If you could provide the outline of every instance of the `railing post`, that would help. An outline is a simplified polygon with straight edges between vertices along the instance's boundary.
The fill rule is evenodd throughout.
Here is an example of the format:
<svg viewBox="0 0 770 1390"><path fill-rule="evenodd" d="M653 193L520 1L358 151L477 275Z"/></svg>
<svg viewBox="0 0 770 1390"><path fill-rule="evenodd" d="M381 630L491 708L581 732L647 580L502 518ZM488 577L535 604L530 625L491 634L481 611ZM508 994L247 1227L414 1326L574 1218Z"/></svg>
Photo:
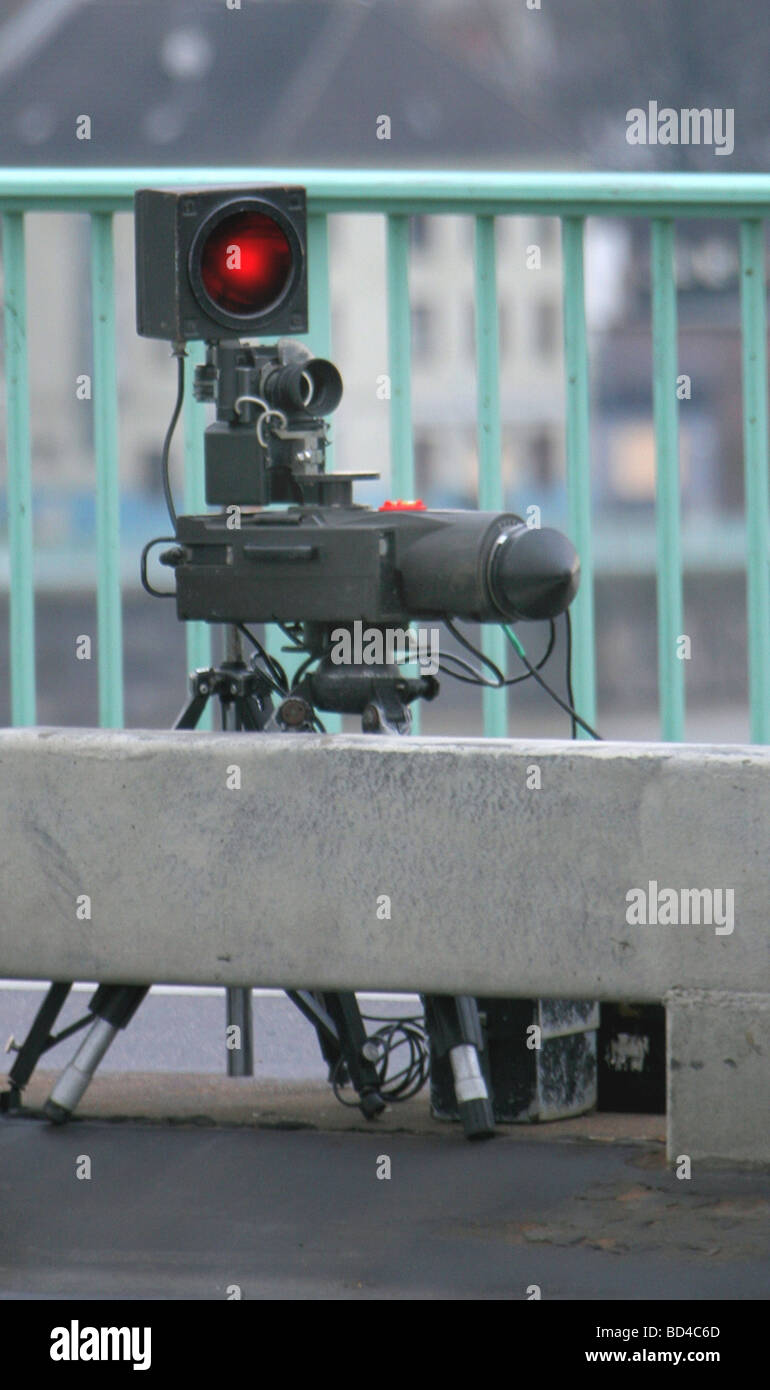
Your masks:
<svg viewBox="0 0 770 1390"><path fill-rule="evenodd" d="M307 226L309 275L308 294L308 310L309 330L305 340L316 357L332 358L331 307L328 224L326 213L317 213L310 211ZM333 469L333 443L329 443L326 453L327 472Z"/></svg>
<svg viewBox="0 0 770 1390"><path fill-rule="evenodd" d="M24 214L14 212L3 214L3 268L8 477L8 521L10 564L10 634L11 717L14 725L33 725L36 720L34 592L30 430L27 340Z"/></svg>
<svg viewBox="0 0 770 1390"><path fill-rule="evenodd" d="M654 219L651 226L652 319L654 419L656 457L657 606L658 610L658 669L661 733L664 740L681 741L684 736L685 693L684 685L685 663L677 653L677 641L682 634L683 614L680 518L679 449L677 379L677 314L674 260L674 227L670 219Z"/></svg>
<svg viewBox="0 0 770 1390"><path fill-rule="evenodd" d="M408 272L409 244L409 217L402 214L387 214L387 307L389 370L391 387L390 426L390 495L395 498L412 499L415 494L414 452L411 404L411 326ZM419 703L411 706L413 732L418 735L421 725ZM407 666L407 673L414 674L417 668Z"/></svg>
<svg viewBox="0 0 770 1390"><path fill-rule="evenodd" d="M93 337L93 396L96 469L97 588L99 711L101 726L119 728L123 726L123 686L120 545L118 419L115 339L114 263L112 214L96 212L91 214L91 281Z"/></svg>
<svg viewBox="0 0 770 1390"><path fill-rule="evenodd" d="M591 487L588 360L584 286L584 218L565 216L562 220L564 275L564 335L565 339L567 496L570 534L580 556L582 585L572 606L573 640L573 687L576 711L591 725L596 724L596 705L594 607L591 517ZM578 738L591 737L578 725Z"/></svg>
<svg viewBox="0 0 770 1390"><path fill-rule="evenodd" d="M412 498L415 486L411 404L411 330L408 276L409 220L406 215L390 214L387 218L387 305L389 364L391 387L390 431L391 493L394 497Z"/></svg>
<svg viewBox="0 0 770 1390"><path fill-rule="evenodd" d="M199 514L206 510L205 491L204 446L205 409L193 396L194 367L205 360L203 343L192 342L187 344L186 375L186 387L183 408L184 450L184 508L186 513ZM212 661L211 627L204 622L189 622L185 624L187 666L189 671L210 666ZM197 727L210 730L213 725L211 702L208 702Z"/></svg>
<svg viewBox="0 0 770 1390"><path fill-rule="evenodd" d="M475 308L477 399L478 475L479 509L493 511L503 511L499 370L499 330L496 277L495 220L492 216L475 216ZM491 737L506 737L508 732L507 691L483 690L484 733ZM505 674L507 667L507 642L499 626L485 627L482 636L483 651Z"/></svg>
<svg viewBox="0 0 770 1390"><path fill-rule="evenodd" d="M333 359L329 251L328 218L325 213L318 213L310 210L307 227L309 280L308 287L308 309L309 331L305 340L315 356ZM322 717L325 728L330 733L340 732L342 727L342 715L334 712L324 712ZM282 652L281 660L290 678L301 663L301 659ZM326 451L326 471L332 471L334 464L334 448L331 440ZM332 420L331 432L333 441L334 425Z"/></svg>
<svg viewBox="0 0 770 1390"><path fill-rule="evenodd" d="M747 540L747 620L751 738L754 743L770 743L770 576L768 569L770 542L768 463L767 325L764 223L756 218L741 222L741 299L745 492Z"/></svg>

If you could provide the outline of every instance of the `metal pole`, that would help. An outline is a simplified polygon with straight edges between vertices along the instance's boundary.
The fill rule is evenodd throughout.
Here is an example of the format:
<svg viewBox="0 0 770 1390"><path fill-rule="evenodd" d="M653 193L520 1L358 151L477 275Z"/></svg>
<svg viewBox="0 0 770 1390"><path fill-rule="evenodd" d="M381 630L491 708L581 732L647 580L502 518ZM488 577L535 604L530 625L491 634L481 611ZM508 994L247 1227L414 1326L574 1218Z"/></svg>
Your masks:
<svg viewBox="0 0 770 1390"><path fill-rule="evenodd" d="M203 345L194 342L187 345L189 379L183 406L184 440L184 507L186 513L198 514L205 511L204 447L203 432L205 425L205 409L195 399L191 388L195 367L204 360ZM205 622L187 622L186 627L187 664L190 671L212 666L211 628ZM210 705L203 711L198 724L199 729L212 729L212 711Z"/></svg>
<svg viewBox="0 0 770 1390"><path fill-rule="evenodd" d="M589 373L584 285L584 218L564 217L562 223L563 248L565 365L566 373L566 442L567 490L570 537L577 548L581 564L581 586L572 608L574 664L573 681L576 709L591 725L596 724L596 696L591 504ZM578 726L578 738L588 738L588 734Z"/></svg>
<svg viewBox="0 0 770 1390"><path fill-rule="evenodd" d="M685 711L684 661L678 656L677 645L683 629L682 569L680 528L680 502L677 379L677 310L674 265L674 228L671 220L659 219L652 222L651 236L653 370L656 479L657 581L658 607L658 671L661 730L663 740L679 741L683 740Z"/></svg>
<svg viewBox="0 0 770 1390"><path fill-rule="evenodd" d="M480 510L503 511L503 492L501 470L501 436L499 370L499 328L496 275L495 219L478 215L475 219L475 293L478 467L478 497ZM485 734L490 737L506 737L508 732L507 690L484 689L482 697ZM507 670L507 642L499 626L484 627L482 634L482 650L505 675Z"/></svg>
<svg viewBox="0 0 770 1390"><path fill-rule="evenodd" d="M226 987L227 1044L227 1074L232 1077L253 1076L253 1040L251 998L251 987ZM243 660L242 636L235 624L227 624L224 629L225 639L225 659L229 662L239 662ZM234 730L241 729L241 721L236 707L222 703L222 724L223 730L231 726ZM238 1029L237 1046L230 1047L230 1030L233 1026Z"/></svg>
<svg viewBox="0 0 770 1390"><path fill-rule="evenodd" d="M226 987L226 1002L228 1037L230 1028L235 1027L239 1030L238 1037L239 1047L227 1047L227 1071L229 1076L234 1077L253 1076L253 1035L251 1001L252 993L251 988L237 987Z"/></svg>
<svg viewBox="0 0 770 1390"><path fill-rule="evenodd" d="M8 479L8 532L10 559L10 643L11 709L13 725L34 725L36 720L33 548L30 425L27 345L24 219L20 212L3 214L3 253Z"/></svg>
<svg viewBox="0 0 770 1390"><path fill-rule="evenodd" d="M98 628L98 666L100 722L104 727L121 728L123 724L123 691L118 420L115 331L114 264L112 214L95 211L91 217L91 275L94 373L93 396L96 467L98 584L97 589Z"/></svg>
<svg viewBox="0 0 770 1390"><path fill-rule="evenodd" d="M745 505L747 536L747 613L751 738L754 743L770 743L770 582L768 576L770 544L768 449L767 325L764 222L758 220L747 220L741 224L741 298L745 491Z"/></svg>

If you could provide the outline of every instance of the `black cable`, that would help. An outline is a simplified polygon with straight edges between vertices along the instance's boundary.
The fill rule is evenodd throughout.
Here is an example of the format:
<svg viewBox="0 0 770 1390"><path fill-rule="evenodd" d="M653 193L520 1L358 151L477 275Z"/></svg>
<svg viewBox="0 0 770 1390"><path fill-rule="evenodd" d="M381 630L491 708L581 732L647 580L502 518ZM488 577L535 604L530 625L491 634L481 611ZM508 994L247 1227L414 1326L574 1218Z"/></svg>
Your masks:
<svg viewBox="0 0 770 1390"><path fill-rule="evenodd" d="M386 1016L361 1014L362 1020L368 1022L380 1022L388 1024L394 1021L391 1015ZM424 1021L424 1014L414 1014L416 1015L402 1016L397 1020L400 1022L414 1023L422 1025Z"/></svg>
<svg viewBox="0 0 770 1390"><path fill-rule="evenodd" d="M268 668L263 674L276 694L284 698L294 691L306 668L320 657L316 654L311 654L294 675L291 685L282 665L270 654L252 631L244 623L235 623L236 628L254 645L258 657ZM319 732L326 733L327 729L315 710L312 710L312 721ZM279 622L278 625L289 636L293 635ZM297 650L305 650L298 647Z"/></svg>
<svg viewBox="0 0 770 1390"><path fill-rule="evenodd" d="M279 621L277 625L281 631L289 640L292 644L290 648L281 650L292 652L293 653L306 650L305 646L301 641L298 632L301 636L301 623L296 623L289 626Z"/></svg>
<svg viewBox="0 0 770 1390"><path fill-rule="evenodd" d="M289 689L289 682L285 671L281 663L268 652L252 632L243 624L238 624L240 629L254 645L259 655L268 667L273 678L281 688L281 693L285 695Z"/></svg>
<svg viewBox="0 0 770 1390"><path fill-rule="evenodd" d="M539 674L529 661L520 644L507 627L503 624L503 630L514 648L532 676L551 698L597 741L602 741L601 736L575 711L574 707L562 699L547 683Z"/></svg>
<svg viewBox="0 0 770 1390"><path fill-rule="evenodd" d="M566 635L566 685L568 702L570 706L574 708L574 699L571 668L572 660L572 635L570 611L568 607L565 611ZM571 717L571 735L572 739L577 739L577 724L573 713Z"/></svg>
<svg viewBox="0 0 770 1390"><path fill-rule="evenodd" d="M254 645L258 656L267 666L268 670L262 673L268 681L275 692L283 698L288 694L286 675L279 663L268 653L253 633L243 623L236 623L235 627Z"/></svg>
<svg viewBox="0 0 770 1390"><path fill-rule="evenodd" d="M319 658L315 655L311 655L302 665L295 674L290 688L288 678L281 664L265 650L262 644L245 624L239 623L235 625L248 639L254 646L258 655L268 667L268 672L262 673L269 682L272 689L283 699L294 690L301 676L308 665ZM326 727L316 712L312 710L312 721L320 733L327 733ZM283 624L278 623L279 627L284 631Z"/></svg>
<svg viewBox="0 0 770 1390"><path fill-rule="evenodd" d="M310 653L304 662L299 666L292 679L291 686L292 693L296 689L302 678L305 672L314 662L323 660L331 651L332 643L330 638L319 653ZM302 650L307 650L306 646L299 649Z"/></svg>
<svg viewBox="0 0 770 1390"><path fill-rule="evenodd" d="M573 706L568 705L566 701L562 700L532 667L532 673L537 682L562 709L593 738L598 741L602 741L602 736L585 721L575 710Z"/></svg>
<svg viewBox="0 0 770 1390"><path fill-rule="evenodd" d="M380 1081L378 1089L383 1098L390 1102L403 1102L414 1096L426 1082L429 1073L428 1050L427 1040L422 1029L395 1019L391 1024L378 1030L371 1038L380 1044L382 1049L380 1060L377 1064ZM398 1070L388 1074L391 1061L399 1049L406 1047L408 1051L408 1061Z"/></svg>
<svg viewBox="0 0 770 1390"><path fill-rule="evenodd" d="M452 619L444 616L444 624L457 641L481 661L497 678L495 682L490 683L479 673L479 684L489 686L493 688L502 688L505 683L505 678L493 661L471 643L456 627Z"/></svg>
<svg viewBox="0 0 770 1390"><path fill-rule="evenodd" d="M556 637L556 627L554 619L549 619L549 641L545 652L540 661L535 664L534 670L539 671L546 665L554 649ZM506 685L514 685L522 682L530 678L530 673L528 672L524 675L506 680Z"/></svg>
<svg viewBox="0 0 770 1390"><path fill-rule="evenodd" d="M299 666L292 679L291 686L291 690L294 691L300 682L305 672L312 663L318 659L316 655L311 653Z"/></svg>
<svg viewBox="0 0 770 1390"><path fill-rule="evenodd" d="M172 496L169 472L169 456L172 439L183 405L185 386L185 371L184 360L186 355L183 346L175 345L172 353L178 358L177 396L174 408L163 443L161 458L161 480L165 500L170 519L175 531L177 524L177 515Z"/></svg>
<svg viewBox="0 0 770 1390"><path fill-rule="evenodd" d="M345 1060L341 1055L332 1068L329 1079L336 1100L342 1105L347 1108L354 1108L358 1109L360 1105L360 1099L348 1100L341 1093L341 1086L345 1084L345 1080L341 1078L340 1074L344 1072L347 1077Z"/></svg>
<svg viewBox="0 0 770 1390"><path fill-rule="evenodd" d="M422 1014L394 1019L380 1016L362 1015L364 1021L381 1022L384 1026L368 1036L367 1042L378 1044L379 1055L374 1065L377 1077L377 1088L381 1096L390 1103L407 1101L424 1086L429 1077L429 1046ZM341 1075L344 1069L344 1058L340 1057L333 1068L330 1079L336 1099L347 1108L358 1108L359 1100L346 1100L341 1094ZM389 1071L397 1050L407 1048L408 1057L395 1072Z"/></svg>
<svg viewBox="0 0 770 1390"><path fill-rule="evenodd" d="M502 679L502 672L500 682L487 681L483 675L462 658L452 653L444 653L443 661L451 660L470 672L472 676L461 676L440 663L439 670L452 678L462 682L491 689L503 689L522 682L531 678L529 671L524 675ZM540 671L549 660L555 646L556 630L554 619L549 619L549 641L545 652L535 666L535 670ZM454 629L453 634L470 650L478 657L483 654ZM445 621L449 628L449 623Z"/></svg>
<svg viewBox="0 0 770 1390"><path fill-rule="evenodd" d="M477 687L493 689L502 689L501 683L488 680L467 661L453 653L445 653L442 659L437 665L440 672L462 683L467 683ZM470 674L461 675L444 664L451 661Z"/></svg>

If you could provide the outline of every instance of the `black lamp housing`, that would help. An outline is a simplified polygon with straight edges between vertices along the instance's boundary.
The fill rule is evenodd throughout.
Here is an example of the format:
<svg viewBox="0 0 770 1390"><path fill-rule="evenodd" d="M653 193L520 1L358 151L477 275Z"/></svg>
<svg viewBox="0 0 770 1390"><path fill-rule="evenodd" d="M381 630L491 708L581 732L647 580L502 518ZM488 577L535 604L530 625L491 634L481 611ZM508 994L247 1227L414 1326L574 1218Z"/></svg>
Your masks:
<svg viewBox="0 0 770 1390"><path fill-rule="evenodd" d="M138 190L135 196L137 331L142 336L176 342L194 339L215 342L227 337L252 338L264 334L279 336L306 333L308 326L307 293L307 221L305 189L300 187L267 186L208 190ZM280 247L280 262L272 277L267 273L267 294L255 295L250 306L247 294L236 312L225 292L218 303L209 268L212 247L227 239L222 233L233 227L232 239L237 244L239 227L250 224L272 232L272 245ZM238 246L222 248L238 253Z"/></svg>

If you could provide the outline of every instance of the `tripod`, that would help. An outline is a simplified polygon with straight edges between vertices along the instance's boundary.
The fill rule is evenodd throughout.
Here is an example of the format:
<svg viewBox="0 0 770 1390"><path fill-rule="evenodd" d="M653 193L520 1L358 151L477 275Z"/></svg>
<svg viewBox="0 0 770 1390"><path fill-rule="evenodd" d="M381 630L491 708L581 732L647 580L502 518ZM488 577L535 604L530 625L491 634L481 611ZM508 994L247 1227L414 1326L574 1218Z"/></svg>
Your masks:
<svg viewBox="0 0 770 1390"><path fill-rule="evenodd" d="M363 732L407 733L411 723L409 704L418 698L433 699L439 686L432 676L403 677L396 666L334 665L327 655L273 707L274 682L265 672L244 661L239 627L226 626L226 658L217 666L195 671L190 678L190 695L173 728L195 729L210 699L218 699L223 730L251 732L309 732L320 726L316 709L360 715ZM91 1024L80 1047L55 1084L43 1111L56 1124L70 1118L118 1031L128 1026L150 987L100 984L90 1002L88 1014L55 1036L50 1032L73 985L54 981L40 1007L8 1077L9 1090L0 1096L0 1110L20 1109L21 1093L42 1054L78 1030ZM363 1115L372 1120L387 1107L377 1066L378 1048L368 1036L354 991L286 990L287 997L314 1026L331 1081L352 1083ZM469 997L424 996L426 1018L436 1054L449 1057L459 1111L467 1138L483 1139L495 1133L492 1110L478 1057L482 1036L475 1000ZM253 1075L250 987L227 987L227 1031L236 1026L239 1046L228 1050L228 1074L238 1076Z"/></svg>

